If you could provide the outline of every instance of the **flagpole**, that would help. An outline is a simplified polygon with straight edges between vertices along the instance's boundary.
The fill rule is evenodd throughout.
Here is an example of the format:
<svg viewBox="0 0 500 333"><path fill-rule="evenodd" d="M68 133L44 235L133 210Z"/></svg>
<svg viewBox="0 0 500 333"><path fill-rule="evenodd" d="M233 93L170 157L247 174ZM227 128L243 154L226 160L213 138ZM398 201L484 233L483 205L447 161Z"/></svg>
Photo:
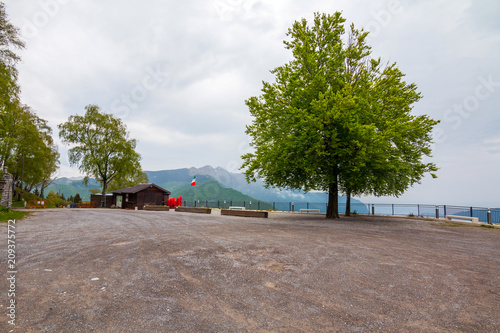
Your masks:
<svg viewBox="0 0 500 333"><path fill-rule="evenodd" d="M196 182L196 174L193 178L192 183L191 181L191 186L194 186L195 187L194 192L194 207L197 207L196 198L197 191Z"/></svg>

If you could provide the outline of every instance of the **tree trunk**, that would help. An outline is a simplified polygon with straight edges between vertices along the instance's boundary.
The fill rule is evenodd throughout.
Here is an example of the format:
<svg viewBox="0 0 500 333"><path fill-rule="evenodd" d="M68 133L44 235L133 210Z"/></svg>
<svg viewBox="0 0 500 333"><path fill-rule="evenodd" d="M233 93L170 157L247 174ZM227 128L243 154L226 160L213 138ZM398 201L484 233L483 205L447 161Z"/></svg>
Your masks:
<svg viewBox="0 0 500 333"><path fill-rule="evenodd" d="M46 188L45 183L46 182L42 182L41 186L40 195L40 196L42 199L45 198L44 194L45 186Z"/></svg>
<svg viewBox="0 0 500 333"><path fill-rule="evenodd" d="M346 194L346 201L345 216L351 216L351 194L352 193L348 192Z"/></svg>
<svg viewBox="0 0 500 333"><path fill-rule="evenodd" d="M106 193L108 184L107 180L103 180L103 187L101 199L101 207L104 208L106 207Z"/></svg>
<svg viewBox="0 0 500 333"><path fill-rule="evenodd" d="M338 185L335 181L335 183L330 185L329 190L329 196L327 209L326 218L331 219L339 218L338 207Z"/></svg>

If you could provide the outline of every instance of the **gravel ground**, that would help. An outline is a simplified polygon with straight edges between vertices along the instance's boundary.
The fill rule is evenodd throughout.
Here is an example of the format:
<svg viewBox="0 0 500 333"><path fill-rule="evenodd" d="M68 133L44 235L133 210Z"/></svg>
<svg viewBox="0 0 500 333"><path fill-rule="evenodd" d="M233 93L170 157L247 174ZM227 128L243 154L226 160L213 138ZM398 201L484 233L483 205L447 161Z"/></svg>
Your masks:
<svg viewBox="0 0 500 333"><path fill-rule="evenodd" d="M500 332L500 230L474 227L450 227L437 222L412 219L359 216L332 221L313 214L271 213L269 219L222 216L216 211L211 215L170 212L131 211L104 209L61 209L37 211L16 224L16 326L9 325L7 314L9 280L0 279L1 308L0 332L100 332ZM0 249L2 275L7 276L7 225L0 225L4 240Z"/></svg>

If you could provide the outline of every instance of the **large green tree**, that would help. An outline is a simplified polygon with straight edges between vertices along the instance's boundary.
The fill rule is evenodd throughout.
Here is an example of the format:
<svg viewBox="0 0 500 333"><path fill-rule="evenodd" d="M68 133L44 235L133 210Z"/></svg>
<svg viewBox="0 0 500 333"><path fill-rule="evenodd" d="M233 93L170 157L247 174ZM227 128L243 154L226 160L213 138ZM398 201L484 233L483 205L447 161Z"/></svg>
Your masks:
<svg viewBox="0 0 500 333"><path fill-rule="evenodd" d="M8 104L14 101L18 98L19 88L17 82L17 71L16 64L20 61L20 57L15 53L15 49L22 49L26 46L20 37L19 29L9 22L4 3L0 1L0 111L6 111Z"/></svg>
<svg viewBox="0 0 500 333"><path fill-rule="evenodd" d="M0 166L5 164L8 158L12 155L15 145L16 138L13 134L13 124L15 121L15 114L19 112L20 104L18 99L20 90L17 81L17 71L16 64L20 61L20 57L15 53L16 49L23 49L25 45L20 38L19 29L9 22L4 3L0 1L0 140Z"/></svg>
<svg viewBox="0 0 500 333"><path fill-rule="evenodd" d="M409 84L402 80L404 76L395 64L381 65L380 59L371 59L371 49L366 43L367 33L351 25L346 36L345 20L338 11L333 15L315 14L313 26L309 26L305 19L295 22L287 34L291 39L284 42L287 49L291 50L293 58L290 62L271 71L275 76L275 83L263 82L262 96L248 98L246 103L254 119L245 132L252 137L253 152L243 155L243 168L248 182L260 177L267 186L306 190L322 190L329 194L327 218L338 218L338 195L341 190L350 196L358 194L399 195L429 172L436 170L434 163L423 163L423 157L430 156L431 130L437 122L426 116L411 116L412 105L421 98L414 83Z"/></svg>
<svg viewBox="0 0 500 333"><path fill-rule="evenodd" d="M102 193L106 193L108 184L115 179L123 179L134 176L141 170L140 155L135 151L136 145L136 140L130 138L125 125L122 121L111 114L102 113L97 105L89 105L85 107L86 112L84 116L75 115L69 117L68 121L59 125L59 135L63 142L72 146L69 150L69 160L71 165L76 165L81 172L85 174L84 183L87 184L90 175L102 184ZM102 205L105 206L106 196L102 195Z"/></svg>
<svg viewBox="0 0 500 333"><path fill-rule="evenodd" d="M52 131L45 120L39 118L33 110L27 106L19 103L14 103L9 113L6 113L1 117L4 131L4 135L0 141L0 162L8 167L9 172L14 175L14 181L17 187L21 189L29 192L38 184L48 177L54 174L57 169L59 161L59 154L52 138Z"/></svg>

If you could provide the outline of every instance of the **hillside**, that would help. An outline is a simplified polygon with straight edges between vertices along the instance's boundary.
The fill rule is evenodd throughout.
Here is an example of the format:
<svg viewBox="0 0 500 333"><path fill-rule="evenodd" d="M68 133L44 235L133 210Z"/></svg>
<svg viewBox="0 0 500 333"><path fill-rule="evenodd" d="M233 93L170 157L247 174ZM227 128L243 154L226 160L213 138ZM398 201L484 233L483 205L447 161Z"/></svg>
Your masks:
<svg viewBox="0 0 500 333"><path fill-rule="evenodd" d="M253 183L247 183L244 175L240 173L231 173L220 167L214 168L210 166L206 166L201 168L189 168L189 175L204 175L209 176L216 180L225 187L232 188L249 196L259 199L260 201L273 202L299 202L322 203L328 202L328 197L327 193L321 192L310 192L306 193L302 191L281 190L273 188L268 189L264 187L264 184L260 179ZM339 204L345 203L346 199L345 196L339 196ZM351 202L353 204L362 204L362 202L352 197Z"/></svg>
<svg viewBox="0 0 500 333"><path fill-rule="evenodd" d="M79 193L81 198L86 198L86 200L90 198L90 194L89 189L96 188L100 188L100 184L94 179L89 179L88 186L85 186L82 179L57 178L45 191L46 196L51 190L57 193L64 194L65 198L68 198L69 196L73 196L77 193Z"/></svg>
<svg viewBox="0 0 500 333"><path fill-rule="evenodd" d="M258 201L258 200L233 189L222 186L218 181L207 175L196 175L196 186L191 187L191 181L194 176L190 174L189 169L180 169L178 170L146 171L150 182L158 185L166 189L171 192L171 197L175 197L182 196L184 200L193 201L191 200L210 201L216 200L251 201ZM100 188L100 184L95 179L90 179L87 188L80 179L58 178L46 190L47 195L52 189L54 192L63 194L67 198L78 193L81 197L90 198L90 194L89 189L96 188Z"/></svg>
<svg viewBox="0 0 500 333"><path fill-rule="evenodd" d="M184 200L190 201L195 200L206 201L204 200L213 201L222 200L233 201L252 201L257 202L258 200L233 189L227 188L222 187L220 183L213 179L211 179L202 183L199 183L195 186L187 188L174 192L172 192L172 196L179 197L177 196L182 196Z"/></svg>
<svg viewBox="0 0 500 333"><path fill-rule="evenodd" d="M172 197L183 196L183 200L226 200L241 201L290 202L326 203L328 199L328 194L320 192L308 192L273 189L266 189L262 181L248 184L243 174L239 173L232 173L220 167L214 168L210 166L199 168L189 168L155 171L145 171L150 181L170 191ZM64 193L65 197L79 193L81 197L90 197L89 188L100 188L99 183L92 179L89 182L89 186L85 187L80 180L61 178L55 181L53 185L49 186L48 191L53 190L58 193ZM197 184L194 188L189 185L195 175ZM339 204L345 203L345 196L339 196ZM352 198L352 204L363 204L359 200Z"/></svg>

